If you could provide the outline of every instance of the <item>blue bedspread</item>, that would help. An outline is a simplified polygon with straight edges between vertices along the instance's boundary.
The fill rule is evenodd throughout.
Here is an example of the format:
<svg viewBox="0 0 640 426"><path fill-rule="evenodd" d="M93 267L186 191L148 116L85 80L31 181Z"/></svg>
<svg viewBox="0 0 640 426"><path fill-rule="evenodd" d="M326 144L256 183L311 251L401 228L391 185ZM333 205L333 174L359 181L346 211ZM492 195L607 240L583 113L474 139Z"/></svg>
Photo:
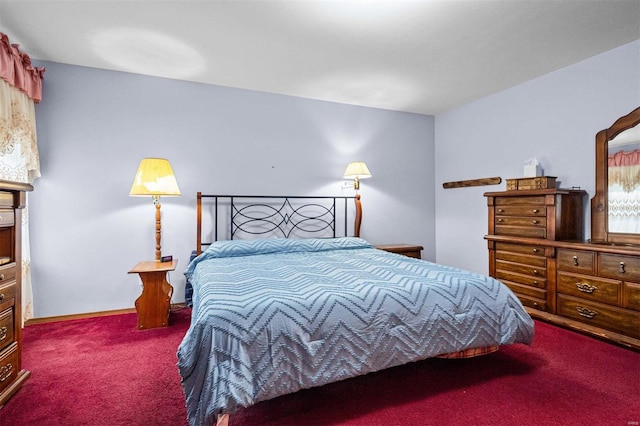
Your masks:
<svg viewBox="0 0 640 426"><path fill-rule="evenodd" d="M194 288L191 325L178 350L178 366L186 399L188 418L191 425L212 425L218 413L227 413L277 396L406 363L460 350L521 342L529 345L534 335L533 322L513 293L498 281L486 276L378 250L359 238L334 239L231 241L215 243L189 264L186 274Z"/></svg>

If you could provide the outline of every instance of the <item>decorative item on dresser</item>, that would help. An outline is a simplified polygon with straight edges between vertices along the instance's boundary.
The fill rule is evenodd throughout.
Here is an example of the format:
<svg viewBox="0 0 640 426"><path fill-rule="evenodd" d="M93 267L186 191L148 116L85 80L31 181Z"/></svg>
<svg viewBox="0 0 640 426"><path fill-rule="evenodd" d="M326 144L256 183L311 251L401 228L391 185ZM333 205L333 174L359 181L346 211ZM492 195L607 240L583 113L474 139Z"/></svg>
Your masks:
<svg viewBox="0 0 640 426"><path fill-rule="evenodd" d="M616 121L610 128L598 132L596 139L596 193L591 202L591 241L583 241L583 222L582 199L586 193L582 191L555 189L486 193L489 210L489 231L485 238L488 242L490 275L501 280L513 290L533 317L612 341L640 350L640 232L611 232L609 170L608 160L613 145L612 140L623 136L637 146L640 142L637 130L640 123L640 107ZM626 198L640 200L640 181L636 179L627 185ZM638 202L625 213L632 216L631 223L640 220ZM549 203L551 194L555 194L555 204Z"/></svg>
<svg viewBox="0 0 640 426"><path fill-rule="evenodd" d="M22 284L21 259L21 229L22 217L21 210L26 204L26 191L30 191L34 188L29 184L0 181L0 350L0 408L4 405L10 397L16 393L31 373L22 369L22 302L21 298Z"/></svg>

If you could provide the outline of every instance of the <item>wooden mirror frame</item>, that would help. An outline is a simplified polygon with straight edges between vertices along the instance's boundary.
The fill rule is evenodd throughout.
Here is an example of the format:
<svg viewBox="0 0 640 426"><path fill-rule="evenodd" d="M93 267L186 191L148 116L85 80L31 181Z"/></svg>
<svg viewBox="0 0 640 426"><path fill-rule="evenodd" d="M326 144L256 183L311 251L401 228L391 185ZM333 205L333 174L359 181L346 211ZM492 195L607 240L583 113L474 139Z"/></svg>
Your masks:
<svg viewBox="0 0 640 426"><path fill-rule="evenodd" d="M619 244L625 244L640 245L640 234L622 233L608 233L608 142L614 138L620 133L637 125L640 124L640 106L628 114L616 120L610 128L602 130L596 134L596 194L591 200L591 243Z"/></svg>

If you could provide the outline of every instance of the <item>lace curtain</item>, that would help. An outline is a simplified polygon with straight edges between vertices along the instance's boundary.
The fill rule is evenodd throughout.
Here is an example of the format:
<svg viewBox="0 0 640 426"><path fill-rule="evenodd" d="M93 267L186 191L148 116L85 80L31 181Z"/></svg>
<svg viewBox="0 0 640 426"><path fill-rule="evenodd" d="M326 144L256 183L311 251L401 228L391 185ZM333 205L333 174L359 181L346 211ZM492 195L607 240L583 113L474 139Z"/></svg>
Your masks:
<svg viewBox="0 0 640 426"><path fill-rule="evenodd" d="M34 103L41 101L43 68L32 67L29 56L21 52L18 45L9 43L8 37L0 32L0 179L14 182L31 183L40 175L39 158L37 146L35 111ZM23 321L33 317L33 302L30 271L29 221L28 206L22 211L22 289Z"/></svg>
<svg viewBox="0 0 640 426"><path fill-rule="evenodd" d="M624 233L640 233L640 148L629 152L620 151L608 156L608 169L609 189L608 193L609 213L609 232Z"/></svg>

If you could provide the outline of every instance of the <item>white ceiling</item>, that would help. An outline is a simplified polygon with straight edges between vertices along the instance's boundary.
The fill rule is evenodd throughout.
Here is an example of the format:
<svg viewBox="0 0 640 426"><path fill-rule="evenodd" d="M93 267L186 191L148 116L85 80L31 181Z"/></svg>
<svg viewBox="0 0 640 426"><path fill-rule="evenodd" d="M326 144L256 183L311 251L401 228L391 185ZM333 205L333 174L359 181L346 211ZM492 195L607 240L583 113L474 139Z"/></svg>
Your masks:
<svg viewBox="0 0 640 426"><path fill-rule="evenodd" d="M174 1L133 0L123 1L91 0L0 0L0 30L34 59L143 74L365 106L433 115L537 77L640 38L640 0L532 0L316 1Z"/></svg>

